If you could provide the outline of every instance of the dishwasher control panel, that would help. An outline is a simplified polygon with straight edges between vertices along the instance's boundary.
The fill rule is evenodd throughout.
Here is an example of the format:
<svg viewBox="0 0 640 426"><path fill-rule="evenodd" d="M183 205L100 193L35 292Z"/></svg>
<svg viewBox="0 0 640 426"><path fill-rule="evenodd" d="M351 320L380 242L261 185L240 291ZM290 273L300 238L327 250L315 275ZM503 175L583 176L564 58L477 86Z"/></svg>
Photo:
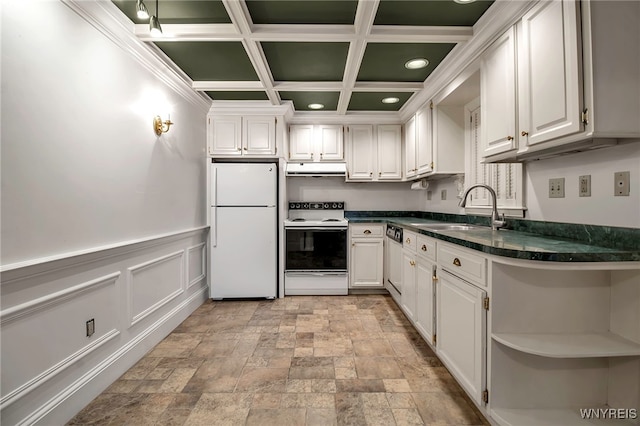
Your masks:
<svg viewBox="0 0 640 426"><path fill-rule="evenodd" d="M397 242L402 243L403 237L403 232L402 228L393 225L387 224L386 232L386 236L392 239Z"/></svg>

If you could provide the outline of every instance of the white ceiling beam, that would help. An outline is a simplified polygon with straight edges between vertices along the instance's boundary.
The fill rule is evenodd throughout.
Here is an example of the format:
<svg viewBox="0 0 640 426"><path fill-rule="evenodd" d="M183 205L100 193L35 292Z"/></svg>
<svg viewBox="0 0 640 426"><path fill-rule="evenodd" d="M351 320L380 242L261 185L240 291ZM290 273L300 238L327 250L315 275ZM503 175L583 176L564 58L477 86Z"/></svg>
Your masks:
<svg viewBox="0 0 640 426"><path fill-rule="evenodd" d="M144 41L238 41L242 39L241 35L233 24L162 24L163 33L162 37L151 37L148 24L135 24L134 29L135 35Z"/></svg>
<svg viewBox="0 0 640 426"><path fill-rule="evenodd" d="M279 82L274 82L274 89L281 91L341 91L344 87L341 81L335 82L327 82L319 81L321 82L306 81L300 82L284 81Z"/></svg>
<svg viewBox="0 0 640 426"><path fill-rule="evenodd" d="M473 27L419 26L373 26L367 41L372 42L403 43L459 43L468 41L473 35Z"/></svg>
<svg viewBox="0 0 640 426"><path fill-rule="evenodd" d="M253 26L250 38L259 41L282 41L311 42L349 42L356 38L355 30L353 25L305 25L264 24Z"/></svg>
<svg viewBox="0 0 640 426"><path fill-rule="evenodd" d="M280 105L280 99L279 94L273 89L273 77L259 42L248 39L252 32L253 25L249 11L244 0L221 0L233 24L243 36L242 44L259 78L270 101L274 105Z"/></svg>
<svg viewBox="0 0 640 426"><path fill-rule="evenodd" d="M359 0L357 8L354 23L355 31L358 39L350 43L345 69L343 76L343 82L345 89L341 92L337 108L338 114L346 114L351 96L366 48L366 38L370 32L374 22L379 3L379 0Z"/></svg>
<svg viewBox="0 0 640 426"><path fill-rule="evenodd" d="M264 89L262 82L258 81L194 81L191 87L195 90L202 91L263 91Z"/></svg>
<svg viewBox="0 0 640 426"><path fill-rule="evenodd" d="M422 90L425 85L421 82L356 82L353 87L353 91L366 92L416 92Z"/></svg>

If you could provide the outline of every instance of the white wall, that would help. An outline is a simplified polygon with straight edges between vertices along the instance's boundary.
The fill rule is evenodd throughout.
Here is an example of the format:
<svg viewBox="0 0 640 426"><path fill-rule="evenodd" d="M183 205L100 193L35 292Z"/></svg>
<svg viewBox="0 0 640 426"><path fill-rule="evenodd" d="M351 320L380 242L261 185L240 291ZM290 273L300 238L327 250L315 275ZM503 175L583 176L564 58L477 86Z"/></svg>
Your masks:
<svg viewBox="0 0 640 426"><path fill-rule="evenodd" d="M525 190L527 210L526 219L537 220L640 228L640 140L627 144L528 163L525 167ZM614 172L631 171L630 195L625 197L614 195ZM565 198L548 199L548 178L565 178ZM578 197L578 177L582 175L591 175L591 197Z"/></svg>
<svg viewBox="0 0 640 426"><path fill-rule="evenodd" d="M2 12L2 152L1 165L2 193L2 242L1 264L7 264L205 225L204 192L205 104L183 97L66 6L58 1L5 2ZM169 111L174 125L168 133L158 137L152 132L152 117L160 113L165 118Z"/></svg>
<svg viewBox="0 0 640 426"><path fill-rule="evenodd" d="M287 177L287 200L324 201L344 201L346 210L420 210L420 191L413 191L409 189L410 183L401 183L345 182L343 177Z"/></svg>
<svg viewBox="0 0 640 426"><path fill-rule="evenodd" d="M169 333L207 298L205 184L205 118L210 104L190 89L191 85L157 60L120 20L124 17L111 2L11 1L2 4L1 133L1 255L0 313L1 353L0 414L3 424L64 424ZM159 113L166 118L169 111L175 124L168 133L158 137L152 131L152 117ZM86 321L95 320L95 334L87 336Z"/></svg>

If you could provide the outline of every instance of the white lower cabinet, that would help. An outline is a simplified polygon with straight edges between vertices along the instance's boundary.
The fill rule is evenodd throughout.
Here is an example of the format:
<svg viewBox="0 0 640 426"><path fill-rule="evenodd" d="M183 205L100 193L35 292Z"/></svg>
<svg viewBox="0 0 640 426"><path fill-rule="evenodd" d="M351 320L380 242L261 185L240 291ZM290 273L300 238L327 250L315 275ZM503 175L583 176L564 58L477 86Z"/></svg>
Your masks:
<svg viewBox="0 0 640 426"><path fill-rule="evenodd" d="M350 234L351 244L349 268L350 280L349 288L382 288L384 284L383 276L384 243L383 230L383 226L379 224L358 224L350 226Z"/></svg>
<svg viewBox="0 0 640 426"><path fill-rule="evenodd" d="M423 338L429 342L435 344L434 336L435 290L434 284L435 274L435 265L431 262L418 256L415 269L415 298L416 302L414 319L416 328Z"/></svg>
<svg viewBox="0 0 640 426"><path fill-rule="evenodd" d="M402 254L402 284L401 303L403 311L409 320L415 321L416 297L415 298L416 290L416 267L415 254L405 248Z"/></svg>
<svg viewBox="0 0 640 426"><path fill-rule="evenodd" d="M484 300L486 296L485 291L441 269L438 276L437 301L437 354L473 400L482 406L486 380L486 312L483 307Z"/></svg>

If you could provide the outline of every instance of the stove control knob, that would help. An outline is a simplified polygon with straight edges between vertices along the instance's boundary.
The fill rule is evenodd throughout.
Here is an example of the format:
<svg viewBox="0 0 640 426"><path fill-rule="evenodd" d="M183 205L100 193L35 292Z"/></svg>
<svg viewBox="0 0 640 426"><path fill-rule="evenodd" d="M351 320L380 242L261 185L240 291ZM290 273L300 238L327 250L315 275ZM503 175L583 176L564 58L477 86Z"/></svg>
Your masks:
<svg viewBox="0 0 640 426"><path fill-rule="evenodd" d="M295 209L295 203L289 203L289 209Z"/></svg>
<svg viewBox="0 0 640 426"><path fill-rule="evenodd" d="M337 203L333 203L332 206L333 209L336 209L337 207Z"/></svg>
<svg viewBox="0 0 640 426"><path fill-rule="evenodd" d="M296 203L295 208L298 209L302 206L298 203Z"/></svg>
<svg viewBox="0 0 640 426"><path fill-rule="evenodd" d="M328 209L329 207L329 203L324 203L323 207L324 209Z"/></svg>
<svg viewBox="0 0 640 426"><path fill-rule="evenodd" d="M303 205L303 209L309 209L309 205L308 203L304 203Z"/></svg>
<svg viewBox="0 0 640 426"><path fill-rule="evenodd" d="M341 209L343 208L343 203L338 203L338 208Z"/></svg>

